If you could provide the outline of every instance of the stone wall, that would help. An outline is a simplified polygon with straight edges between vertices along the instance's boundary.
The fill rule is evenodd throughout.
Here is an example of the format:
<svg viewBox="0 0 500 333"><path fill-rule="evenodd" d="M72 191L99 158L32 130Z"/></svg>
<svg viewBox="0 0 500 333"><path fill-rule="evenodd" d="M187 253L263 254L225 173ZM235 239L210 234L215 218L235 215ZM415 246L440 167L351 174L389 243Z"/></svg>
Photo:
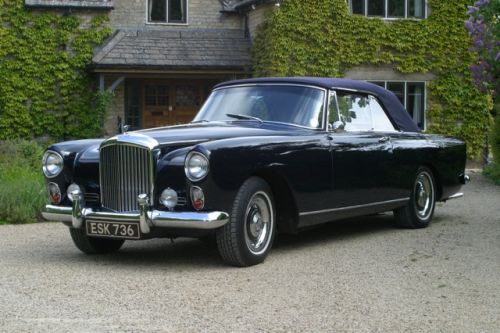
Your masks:
<svg viewBox="0 0 500 333"><path fill-rule="evenodd" d="M360 66L353 68L349 70L345 73L345 77L351 79L377 81L375 80L392 81L432 81L435 77L435 75L431 73L419 73L403 74L398 72L394 70L392 66L385 65L375 66Z"/></svg>
<svg viewBox="0 0 500 333"><path fill-rule="evenodd" d="M143 29L147 28L162 29L162 27L167 27L215 29L243 29L243 21L237 14L226 14L220 13L222 6L218 0L188 0L188 24L173 24L151 23L147 23L147 14L148 0L121 0L114 2L114 10L110 11L111 27L115 29Z"/></svg>
<svg viewBox="0 0 500 333"><path fill-rule="evenodd" d="M117 134L118 118L119 116L124 122L125 118L124 112L125 110L125 80L115 89L113 97L108 107L106 117L104 121L104 136L107 137ZM118 77L110 77L105 79L105 88L109 87L115 80Z"/></svg>
<svg viewBox="0 0 500 333"><path fill-rule="evenodd" d="M277 7L273 4L259 5L256 9L248 11L248 29L252 40L255 38L259 25L265 21L266 16Z"/></svg>

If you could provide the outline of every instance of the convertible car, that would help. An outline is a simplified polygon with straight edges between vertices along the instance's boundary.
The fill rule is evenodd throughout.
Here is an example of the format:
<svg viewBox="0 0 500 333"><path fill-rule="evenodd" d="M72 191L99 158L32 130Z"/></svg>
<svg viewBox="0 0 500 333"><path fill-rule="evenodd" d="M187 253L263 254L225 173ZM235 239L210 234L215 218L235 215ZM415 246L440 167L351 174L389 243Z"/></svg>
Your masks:
<svg viewBox="0 0 500 333"><path fill-rule="evenodd" d="M123 133L107 139L70 141L52 145L44 154L43 166L50 202L42 213L46 219L60 221L67 225L76 247L88 254L101 254L117 251L126 240L138 240L156 237L215 237L220 255L227 264L238 266L248 266L262 263L269 253L277 232L294 233L311 226L335 220L393 210L396 226L408 228L427 227L433 216L436 202L461 197L460 188L468 180L465 174L466 148L463 141L450 137L422 134L394 94L376 85L360 81L324 78L261 78L227 82L217 85L194 120L190 124Z"/></svg>

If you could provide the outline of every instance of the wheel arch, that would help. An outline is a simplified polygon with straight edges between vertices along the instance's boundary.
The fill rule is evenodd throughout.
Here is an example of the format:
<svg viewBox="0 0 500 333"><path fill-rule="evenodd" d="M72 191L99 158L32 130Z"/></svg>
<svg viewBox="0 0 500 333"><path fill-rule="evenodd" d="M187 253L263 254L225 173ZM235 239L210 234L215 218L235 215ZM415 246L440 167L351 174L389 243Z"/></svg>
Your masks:
<svg viewBox="0 0 500 333"><path fill-rule="evenodd" d="M290 187L284 176L272 169L262 169L255 172L253 176L261 178L270 186L272 191L276 208L277 224L278 232L283 233L296 233L298 224L298 210L295 199L293 195Z"/></svg>
<svg viewBox="0 0 500 333"><path fill-rule="evenodd" d="M441 176L440 175L437 168L431 163L427 162L423 164L422 163L422 167L425 167L429 169L432 173L433 178L435 183L436 191L436 201L438 201L441 199L443 191L442 184Z"/></svg>

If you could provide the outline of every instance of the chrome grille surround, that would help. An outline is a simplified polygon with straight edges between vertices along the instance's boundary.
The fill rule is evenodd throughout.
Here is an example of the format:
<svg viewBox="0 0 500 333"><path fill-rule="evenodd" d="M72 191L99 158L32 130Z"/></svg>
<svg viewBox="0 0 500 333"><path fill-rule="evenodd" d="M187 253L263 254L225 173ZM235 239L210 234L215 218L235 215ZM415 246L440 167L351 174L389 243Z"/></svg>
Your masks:
<svg viewBox="0 0 500 333"><path fill-rule="evenodd" d="M100 145L99 160L99 167L101 199L101 206L116 212L135 212L139 210L137 199L138 194L147 194L152 202L154 193L154 178L156 167L156 163L153 152L159 145L157 141L147 136L135 133L129 133L116 136L105 141Z"/></svg>

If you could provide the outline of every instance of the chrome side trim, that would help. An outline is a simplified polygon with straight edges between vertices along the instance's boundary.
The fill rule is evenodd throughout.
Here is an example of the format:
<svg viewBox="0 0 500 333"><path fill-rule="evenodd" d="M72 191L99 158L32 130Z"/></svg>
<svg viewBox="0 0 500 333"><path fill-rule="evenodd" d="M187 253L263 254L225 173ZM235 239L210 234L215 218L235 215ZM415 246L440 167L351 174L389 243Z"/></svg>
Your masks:
<svg viewBox="0 0 500 333"><path fill-rule="evenodd" d="M455 194L450 196L450 197L443 199L443 201L449 200L456 199L464 197L464 193L462 192L457 192L459 193L455 193Z"/></svg>
<svg viewBox="0 0 500 333"><path fill-rule="evenodd" d="M387 204L397 203L401 203L411 200L409 199L411 198L408 197L404 198L385 201L366 204L360 205L349 206L337 208L321 210L316 211L304 212L299 213L299 216L306 216L320 214L333 212L350 210L362 208L367 207L372 207Z"/></svg>
<svg viewBox="0 0 500 333"><path fill-rule="evenodd" d="M220 228L226 224L229 219L229 215L224 212L215 211L211 212L171 212L152 210L146 211L148 226L160 228L175 228L198 229L208 230ZM82 225L87 221L118 222L132 222L140 224L141 216L140 212L134 213L119 213L95 211L90 208L83 208L81 211ZM47 220L65 222L72 222L72 207L62 206L46 205L42 215ZM141 232L146 233L143 228Z"/></svg>

